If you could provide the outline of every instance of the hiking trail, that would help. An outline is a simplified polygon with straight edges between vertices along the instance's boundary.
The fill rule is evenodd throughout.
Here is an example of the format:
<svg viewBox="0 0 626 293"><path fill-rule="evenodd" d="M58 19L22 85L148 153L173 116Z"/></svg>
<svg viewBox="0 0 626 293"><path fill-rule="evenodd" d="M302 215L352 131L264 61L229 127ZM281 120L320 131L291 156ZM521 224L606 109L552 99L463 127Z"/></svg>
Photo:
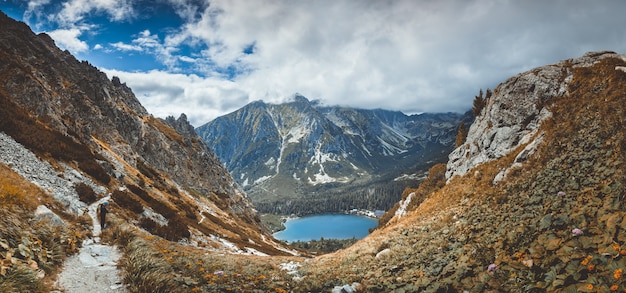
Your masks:
<svg viewBox="0 0 626 293"><path fill-rule="evenodd" d="M97 214L98 205L109 200L109 195L90 205L88 208L88 213L93 222L93 239L87 239L83 241L83 245L77 254L68 258L65 263L56 283L56 287L63 292L69 293L100 292L127 293L127 291L123 284L117 265L121 253L116 247L99 243L101 230Z"/></svg>

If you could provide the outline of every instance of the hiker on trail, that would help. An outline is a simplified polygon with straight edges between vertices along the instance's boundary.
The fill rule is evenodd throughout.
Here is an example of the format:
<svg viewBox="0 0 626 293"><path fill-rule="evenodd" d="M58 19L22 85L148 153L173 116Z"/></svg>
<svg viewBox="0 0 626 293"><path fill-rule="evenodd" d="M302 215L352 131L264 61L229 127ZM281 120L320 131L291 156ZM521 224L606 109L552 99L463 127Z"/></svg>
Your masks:
<svg viewBox="0 0 626 293"><path fill-rule="evenodd" d="M102 203L99 208L99 218L102 231L103 230L105 229L106 218L106 214L110 211L107 208L108 202L106 201Z"/></svg>

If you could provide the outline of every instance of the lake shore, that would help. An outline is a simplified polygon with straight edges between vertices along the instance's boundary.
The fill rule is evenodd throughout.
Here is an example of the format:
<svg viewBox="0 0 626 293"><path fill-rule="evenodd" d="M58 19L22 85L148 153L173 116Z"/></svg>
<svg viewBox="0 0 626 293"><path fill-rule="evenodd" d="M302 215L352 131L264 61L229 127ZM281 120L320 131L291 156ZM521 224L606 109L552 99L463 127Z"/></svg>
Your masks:
<svg viewBox="0 0 626 293"><path fill-rule="evenodd" d="M286 220L284 224L286 229L273 233L274 237L279 240L288 242L316 240L321 239L345 239L354 238L359 239L368 235L371 228L375 228L378 224L377 219L355 214L343 213L338 214L327 214L315 215L297 218L290 218Z"/></svg>

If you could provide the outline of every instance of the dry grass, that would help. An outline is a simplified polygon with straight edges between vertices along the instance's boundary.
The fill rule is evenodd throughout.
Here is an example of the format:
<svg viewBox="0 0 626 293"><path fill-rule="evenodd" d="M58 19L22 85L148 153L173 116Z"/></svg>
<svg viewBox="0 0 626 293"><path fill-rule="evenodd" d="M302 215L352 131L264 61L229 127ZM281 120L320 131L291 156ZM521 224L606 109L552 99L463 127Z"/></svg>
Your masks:
<svg viewBox="0 0 626 293"><path fill-rule="evenodd" d="M136 229L116 218L112 218L112 227L104 232L103 240L117 243L123 250L125 255L121 264L124 269L124 280L129 286L132 292L274 292L292 291L294 285L290 283L291 277L281 270L279 264L291 260L303 261L301 258L243 256L217 253L164 240Z"/></svg>
<svg viewBox="0 0 626 293"><path fill-rule="evenodd" d="M51 281L67 255L76 252L84 232L83 228L73 223L81 223L80 219L74 217L68 218L66 214L57 212L66 219L66 226L60 226L44 220L34 221L33 216L34 211L38 205L45 204L53 210L60 211L62 207L36 186L27 181L4 165L0 165L0 259L0 292L50 292Z"/></svg>
<svg viewBox="0 0 626 293"><path fill-rule="evenodd" d="M157 130L165 135L170 141L177 142L182 145L184 140L182 135L177 132L170 126L164 123L164 122L157 118L150 116L144 118L144 122L153 127Z"/></svg>

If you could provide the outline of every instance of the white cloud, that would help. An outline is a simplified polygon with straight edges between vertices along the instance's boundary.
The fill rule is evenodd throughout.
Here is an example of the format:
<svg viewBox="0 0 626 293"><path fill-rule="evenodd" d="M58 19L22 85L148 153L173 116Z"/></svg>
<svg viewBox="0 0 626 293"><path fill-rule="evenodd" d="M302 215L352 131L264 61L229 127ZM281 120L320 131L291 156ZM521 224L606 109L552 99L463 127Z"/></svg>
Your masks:
<svg viewBox="0 0 626 293"><path fill-rule="evenodd" d="M82 33L79 29L75 28L70 29L58 29L47 33L55 40L55 43L60 47L68 50L75 53L87 51L90 48L86 42L80 40L79 37Z"/></svg>
<svg viewBox="0 0 626 293"><path fill-rule="evenodd" d="M42 8L44 6L50 3L50 0L32 0L28 2L27 7L27 8L24 13L24 19L28 21L31 17L39 15Z"/></svg>
<svg viewBox="0 0 626 293"><path fill-rule="evenodd" d="M114 48L121 51L143 51L143 49L141 46L137 45L128 44L121 42L117 42L115 43L111 43L110 45Z"/></svg>
<svg viewBox="0 0 626 293"><path fill-rule="evenodd" d="M131 88L144 107L152 114L158 117L172 116L177 117L182 113L186 114L191 124L195 126L199 126L225 113L234 111L248 102L248 96L237 84L223 79L205 78L194 75L178 74L155 70L147 72L128 72L106 69L102 69L110 78L117 76Z"/></svg>
<svg viewBox="0 0 626 293"><path fill-rule="evenodd" d="M536 1L458 0L437 1L423 0L320 0L316 1L242 0L190 1L186 0L162 0L172 6L185 23L178 28L163 29L157 21L126 43L112 41L119 49L134 50L152 54L170 73L159 71L119 74L133 89L151 112L177 114L184 112L197 123L243 106L252 100L263 99L268 102L283 102L297 92L330 105L335 104L366 108L383 108L411 113L468 110L479 89L492 88L512 75L534 67L581 55L591 50L610 50L626 52L626 31L618 29L626 26L626 19L621 15L626 9L626 1ZM92 12L105 13L112 20L129 19L147 8L128 0L69 0L60 15L77 23L81 32L94 28L87 26ZM80 49L80 34L65 36ZM38 0L29 11L39 11L45 0ZM243 51L251 46L255 47L252 55ZM193 75L187 72L194 72L205 77Z"/></svg>
<svg viewBox="0 0 626 293"><path fill-rule="evenodd" d="M71 0L63 3L63 7L61 11L52 17L60 24L71 27L75 24L84 20L85 16L94 11L106 13L109 17L111 21L121 21L134 17L133 0Z"/></svg>
<svg viewBox="0 0 626 293"><path fill-rule="evenodd" d="M297 91L312 99L322 98L327 104L343 104L368 108L381 107L410 112L433 111L461 111L469 109L473 97L480 88L492 87L515 73L537 66L584 54L566 44L571 41L588 44L590 49L604 49L601 44L572 32L574 26L586 27L588 35L601 35L612 26L609 22L602 24L597 21L603 15L601 9L580 9L576 6L602 6L585 2L565 3L481 1L273 1L244 1L216 0L197 17L189 17L190 21L173 39L206 43L209 48L201 53L219 67L233 66L247 73L236 77L235 81L254 99L261 98L271 102L280 102ZM250 55L242 53L251 44L255 44L255 53ZM624 36L620 31L614 34Z"/></svg>

